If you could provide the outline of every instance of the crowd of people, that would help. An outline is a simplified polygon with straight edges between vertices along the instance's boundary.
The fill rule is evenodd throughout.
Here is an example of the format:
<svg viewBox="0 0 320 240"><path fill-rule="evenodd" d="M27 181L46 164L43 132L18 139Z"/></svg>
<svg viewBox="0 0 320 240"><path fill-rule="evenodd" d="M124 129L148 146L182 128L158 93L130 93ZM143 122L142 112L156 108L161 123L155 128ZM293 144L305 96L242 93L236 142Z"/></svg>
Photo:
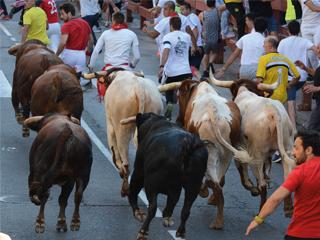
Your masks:
<svg viewBox="0 0 320 240"><path fill-rule="evenodd" d="M320 69L319 65L320 51L320 0L287 0L287 10L284 16L288 28L289 36L279 42L279 25L273 13L272 0L206 0L207 8L198 15L193 12L190 4L180 0L160 0L150 11L155 18L145 22L142 31L156 41L160 59L158 75L161 84L181 81L187 79L207 80L211 71L218 78L222 77L239 56L240 58L239 78L249 79L258 83L272 84L279 81L279 85L270 97L286 105L293 126L296 126L296 95L301 88L306 100L311 93L316 103L309 120L305 127L310 130L320 131ZM115 0L79 0L81 17L76 17L76 9L73 3L67 2L57 7L54 0L33 0L15 1L9 14L3 0L0 0L0 11L3 20L9 20L17 12L22 10L21 25L21 42L32 39L37 39L54 51L65 63L73 67L79 72L92 71L95 67L98 55L104 50L104 70L113 67L120 67L130 70L136 66L140 59L139 43L137 35L129 29L121 9L123 2ZM295 209L302 204L306 204L302 194L314 199L319 199L319 193L308 194L313 185L308 180L311 175L319 182L320 165L315 156L319 156L319 138L309 134L297 136L294 153L300 164L304 163L304 167L297 168L274 194L249 227L247 233L260 224L290 192L297 192ZM320 219L311 214L312 224L301 220L297 210L286 239L320 239L320 232L315 228L320 225ZM225 42L230 43L232 52L221 68L216 70L214 66L220 50ZM98 39L92 29L99 26L99 18L101 11L106 11L106 27L110 27ZM165 116L170 119L173 105L176 101L174 92L167 91L166 96L167 106ZM311 100L309 96L309 100L300 106L300 110L311 110ZM309 227L308 234L303 230L300 235L301 224ZM230 15L236 21L236 32L230 21ZM313 204L319 214L319 201ZM307 211L303 205L298 211ZM60 27L59 15L63 23ZM108 19L112 16L110 24Z"/></svg>

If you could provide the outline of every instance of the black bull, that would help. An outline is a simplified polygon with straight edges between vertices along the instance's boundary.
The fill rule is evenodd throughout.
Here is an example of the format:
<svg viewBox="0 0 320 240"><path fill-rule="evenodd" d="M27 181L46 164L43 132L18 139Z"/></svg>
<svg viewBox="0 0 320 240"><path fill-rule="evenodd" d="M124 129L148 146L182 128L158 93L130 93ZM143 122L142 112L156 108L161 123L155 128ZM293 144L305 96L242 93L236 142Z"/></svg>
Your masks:
<svg viewBox="0 0 320 240"><path fill-rule="evenodd" d="M138 235L138 239L146 239L150 222L156 213L157 205L157 195L160 193L167 195L167 204L163 212L164 226L171 226L173 223L172 217L173 210L179 199L182 188L183 187L185 191L185 196L183 208L181 212L181 222L176 235L182 238L185 234L185 225L190 213L190 209L198 194L206 170L207 164L208 153L204 143L197 136L186 131L162 117L152 113L138 114L136 118L136 123L138 130L138 146L133 173L130 184L129 197L129 201L132 207L134 215L138 220L143 221L146 217L139 209L137 202L137 196L144 186L149 203L148 214Z"/></svg>

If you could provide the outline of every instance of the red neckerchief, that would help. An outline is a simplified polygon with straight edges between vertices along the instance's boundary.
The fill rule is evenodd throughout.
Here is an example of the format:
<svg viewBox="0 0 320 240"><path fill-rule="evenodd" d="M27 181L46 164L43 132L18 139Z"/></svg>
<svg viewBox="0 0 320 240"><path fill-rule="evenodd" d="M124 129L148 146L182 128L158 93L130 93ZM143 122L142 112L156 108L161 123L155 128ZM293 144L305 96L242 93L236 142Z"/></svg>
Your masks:
<svg viewBox="0 0 320 240"><path fill-rule="evenodd" d="M127 29L128 27L128 25L124 23L122 24L113 24L111 27L112 29L118 31L116 30Z"/></svg>
<svg viewBox="0 0 320 240"><path fill-rule="evenodd" d="M173 12L168 15L170 17L175 17L179 16L177 12Z"/></svg>

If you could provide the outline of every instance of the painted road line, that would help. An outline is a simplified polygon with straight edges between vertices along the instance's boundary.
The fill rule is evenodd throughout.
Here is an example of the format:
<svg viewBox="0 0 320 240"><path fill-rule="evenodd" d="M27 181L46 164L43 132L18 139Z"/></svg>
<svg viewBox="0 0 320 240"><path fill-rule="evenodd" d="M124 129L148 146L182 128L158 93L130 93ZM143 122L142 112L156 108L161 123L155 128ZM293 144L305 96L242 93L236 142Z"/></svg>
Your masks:
<svg viewBox="0 0 320 240"><path fill-rule="evenodd" d="M0 97L3 98L10 98L11 96L11 86L7 79L2 70L0 70Z"/></svg>
<svg viewBox="0 0 320 240"><path fill-rule="evenodd" d="M14 42L18 41L13 37L10 37L10 39Z"/></svg>
<svg viewBox="0 0 320 240"><path fill-rule="evenodd" d="M177 238L176 235L176 231L174 230L168 230L168 232L172 237L173 239L177 240L181 240L184 238Z"/></svg>
<svg viewBox="0 0 320 240"><path fill-rule="evenodd" d="M0 22L0 27L3 32L9 37L12 37L12 35L5 26L1 23Z"/></svg>

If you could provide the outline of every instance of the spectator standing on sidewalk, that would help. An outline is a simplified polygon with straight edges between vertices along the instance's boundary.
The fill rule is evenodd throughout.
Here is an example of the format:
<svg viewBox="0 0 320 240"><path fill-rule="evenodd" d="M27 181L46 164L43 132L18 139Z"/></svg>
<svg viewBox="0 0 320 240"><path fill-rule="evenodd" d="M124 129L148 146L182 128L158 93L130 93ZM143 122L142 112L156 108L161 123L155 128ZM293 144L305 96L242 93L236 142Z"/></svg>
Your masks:
<svg viewBox="0 0 320 240"><path fill-rule="evenodd" d="M204 70L202 78L206 78L209 77L209 67L211 68L214 74L214 67L213 65L219 51L220 28L220 24L219 13L218 9L215 6L215 0L207 0L207 10L205 10L199 14L199 20L203 23L204 35L204 53L203 60Z"/></svg>
<svg viewBox="0 0 320 240"><path fill-rule="evenodd" d="M256 77L256 73L260 57L263 55L264 51L263 45L265 40L264 33L267 28L267 23L265 18L259 17L253 20L254 16L250 13L246 15L246 23L248 27L251 31L250 33L245 35L237 41L236 46L237 47L233 53L229 57L225 63L222 68L217 71L216 77L221 78L224 74L224 73L233 62L241 55L240 66L240 79L247 79L254 80Z"/></svg>
<svg viewBox="0 0 320 240"><path fill-rule="evenodd" d="M49 43L49 39L46 32L47 28L47 18L46 14L41 8L37 7L35 7L35 0L25 0L25 12L23 16L23 26L21 31L22 35L21 42L25 42L26 40L35 39L39 40L46 45L50 44Z"/></svg>
<svg viewBox="0 0 320 240"><path fill-rule="evenodd" d="M300 60L303 64L307 64L307 51L311 49L316 49L312 42L299 36L300 30L300 26L299 22L295 21L291 21L288 25L289 32L290 36L280 41L278 48L278 52L288 58L293 62ZM304 85L306 80L308 76L307 72L302 69L298 66L297 67L300 74L300 80L297 84L292 86L288 91L288 110L289 116L294 127L296 127L296 101L295 103L296 97L296 92ZM289 82L291 81L291 77L288 78Z"/></svg>
<svg viewBox="0 0 320 240"><path fill-rule="evenodd" d="M250 234L252 230L264 222L265 218L272 214L284 199L292 193L294 192L294 205L293 216L284 239L287 240L295 240L320 239L320 232L319 228L320 224L320 193L319 189L320 181L320 138L318 133L311 131L299 132L295 139L293 151L297 167L291 171L285 181L270 197L266 202L259 213L249 225L246 231L246 235Z"/></svg>
<svg viewBox="0 0 320 240"><path fill-rule="evenodd" d="M60 6L60 16L64 23L61 28L61 37L60 41L56 55L60 56L64 63L72 67L75 67L77 72L87 72L86 55L86 50L89 49L91 50L92 42L91 29L89 25L86 21L81 18L75 18L75 7L70 3L66 3Z"/></svg>
<svg viewBox="0 0 320 240"><path fill-rule="evenodd" d="M238 39L240 39L245 33L245 11L242 0L224 0L226 7L232 16L236 19L238 32Z"/></svg>
<svg viewBox="0 0 320 240"><path fill-rule="evenodd" d="M41 7L45 12L47 16L48 22L48 27L47 34L50 40L49 48L53 50L55 52L57 51L60 40L60 34L61 36L60 29L60 25L58 15L58 11L56 5L55 0L40 0L39 2L38 0L39 7Z"/></svg>
<svg viewBox="0 0 320 240"><path fill-rule="evenodd" d="M93 26L98 25L99 15L100 9L99 5L98 0L80 0L80 11L82 19L86 21L89 25L91 29L94 43L95 45L97 40L95 34L93 30Z"/></svg>

